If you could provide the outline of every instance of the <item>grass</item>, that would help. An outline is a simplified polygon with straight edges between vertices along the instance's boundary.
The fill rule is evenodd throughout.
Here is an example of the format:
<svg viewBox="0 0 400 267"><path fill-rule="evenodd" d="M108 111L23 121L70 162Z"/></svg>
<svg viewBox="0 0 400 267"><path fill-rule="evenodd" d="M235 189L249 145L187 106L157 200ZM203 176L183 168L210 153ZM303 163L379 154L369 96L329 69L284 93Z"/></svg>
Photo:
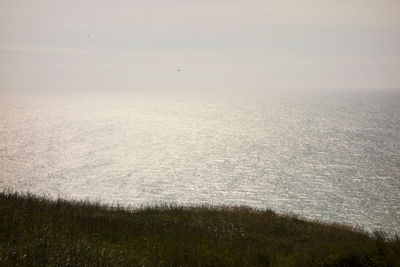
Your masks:
<svg viewBox="0 0 400 267"><path fill-rule="evenodd" d="M168 206L148 207L132 210L122 208L108 207L93 203L58 200L53 201L27 194L8 193L2 192L0 196L0 266L269 266L400 266L400 241L398 237L387 239L383 233L369 234L347 226L302 220L292 215L279 215L270 210L257 211L247 207L190 207Z"/></svg>

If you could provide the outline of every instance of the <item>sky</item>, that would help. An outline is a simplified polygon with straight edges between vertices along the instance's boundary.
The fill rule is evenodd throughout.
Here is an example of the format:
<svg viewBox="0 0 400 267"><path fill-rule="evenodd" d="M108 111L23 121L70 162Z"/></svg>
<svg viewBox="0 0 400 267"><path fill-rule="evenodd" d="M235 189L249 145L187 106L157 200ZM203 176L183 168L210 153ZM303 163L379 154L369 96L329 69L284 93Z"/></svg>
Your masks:
<svg viewBox="0 0 400 267"><path fill-rule="evenodd" d="M400 89L400 0L306 0L300 1L278 0L184 0L109 1L101 0L0 0L0 90L189 90L245 90L321 89Z"/></svg>

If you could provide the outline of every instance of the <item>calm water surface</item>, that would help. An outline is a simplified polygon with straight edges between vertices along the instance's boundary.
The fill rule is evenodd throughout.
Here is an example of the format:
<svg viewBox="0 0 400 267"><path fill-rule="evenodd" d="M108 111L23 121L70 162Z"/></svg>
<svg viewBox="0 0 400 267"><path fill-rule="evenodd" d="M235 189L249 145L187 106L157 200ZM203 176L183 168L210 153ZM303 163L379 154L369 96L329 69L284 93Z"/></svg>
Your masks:
<svg viewBox="0 0 400 267"><path fill-rule="evenodd" d="M209 97L174 95L167 96L134 93L90 95L20 95L2 93L0 104L0 189L11 189L54 197L73 199L88 199L110 204L138 205L171 202L183 205L200 204L248 205L259 208L271 208L280 212L293 212L304 217L345 223L362 227L367 230L381 229L390 233L400 233L400 93L391 92L379 93L338 93L277 94L254 97Z"/></svg>

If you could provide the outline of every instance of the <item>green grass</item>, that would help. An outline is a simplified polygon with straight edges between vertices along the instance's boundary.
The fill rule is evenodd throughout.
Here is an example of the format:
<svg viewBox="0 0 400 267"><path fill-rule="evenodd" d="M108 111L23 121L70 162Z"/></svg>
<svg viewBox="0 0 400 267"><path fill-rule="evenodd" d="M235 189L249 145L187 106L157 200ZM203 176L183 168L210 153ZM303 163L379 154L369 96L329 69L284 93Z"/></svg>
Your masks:
<svg viewBox="0 0 400 267"><path fill-rule="evenodd" d="M112 208L84 202L74 202L62 200L52 201L44 198L14 193L0 193L0 266L175 266L346 266L400 266L400 242L398 237L387 239L381 232L371 235L347 226L302 220L294 216L280 215L268 210L258 211L245 207L191 207L163 206L142 208L130 211L122 208Z"/></svg>

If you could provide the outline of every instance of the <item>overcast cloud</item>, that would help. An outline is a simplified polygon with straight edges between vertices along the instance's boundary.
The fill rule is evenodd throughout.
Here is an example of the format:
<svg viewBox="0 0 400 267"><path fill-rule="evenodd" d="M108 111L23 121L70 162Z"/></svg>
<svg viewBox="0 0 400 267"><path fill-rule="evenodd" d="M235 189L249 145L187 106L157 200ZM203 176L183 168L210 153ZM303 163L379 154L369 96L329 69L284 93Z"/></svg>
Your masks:
<svg viewBox="0 0 400 267"><path fill-rule="evenodd" d="M298 1L203 1L176 1L170 0L148 1L110 1L88 0L84 1L26 0L0 0L0 85L2 90L31 89L83 90L90 89L167 90L171 89L192 90L218 89L239 90L272 90L286 88L293 89L400 88L400 1L383 0L325 1L316 0Z"/></svg>

